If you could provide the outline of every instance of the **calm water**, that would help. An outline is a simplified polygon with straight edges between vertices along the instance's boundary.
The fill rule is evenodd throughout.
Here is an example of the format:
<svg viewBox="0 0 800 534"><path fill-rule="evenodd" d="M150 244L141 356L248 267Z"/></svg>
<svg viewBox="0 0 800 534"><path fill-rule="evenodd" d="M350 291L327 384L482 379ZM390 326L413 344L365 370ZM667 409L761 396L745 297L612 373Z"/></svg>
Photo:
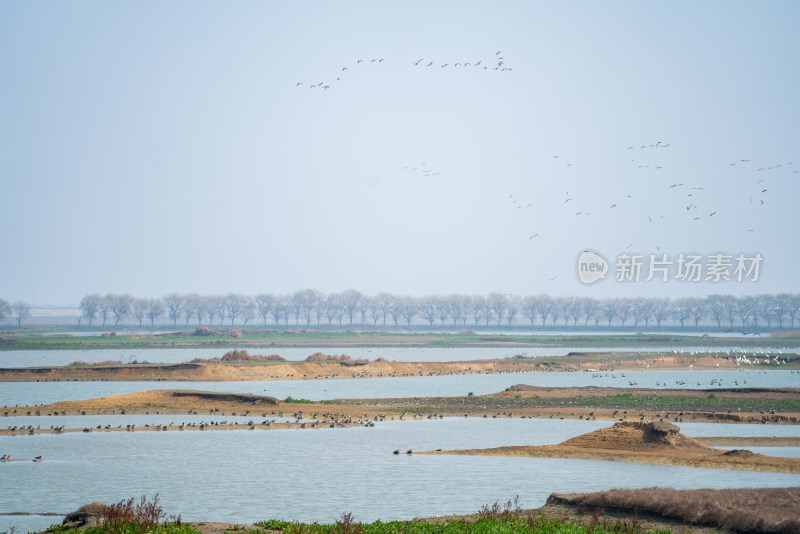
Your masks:
<svg viewBox="0 0 800 534"><path fill-rule="evenodd" d="M30 383L16 382L0 383L0 406L51 404L58 401L86 399L156 389L185 389L269 395L281 399L288 397L316 400L328 400L340 398L379 398L427 396L463 396L472 391L476 395L495 393L517 384L556 387L579 386L662 388L710 389L724 387L800 387L800 372L772 370L690 371L635 371L599 373L577 372L558 372L548 373L534 372L482 375L362 378L353 379L222 382L37 382Z"/></svg>
<svg viewBox="0 0 800 534"><path fill-rule="evenodd" d="M524 507L540 507L551 492L593 491L617 487L669 486L679 488L800 486L800 475L697 469L647 465L583 460L391 455L394 449L474 448L507 445L556 443L612 423L569 420L453 418L449 419L378 423L375 428L207 432L154 432L13 436L0 436L0 453L26 458L42 455L46 461L0 463L0 514L18 511L67 513L90 501L113 503L125 498L159 494L166 513L181 513L186 520L251 522L269 518L329 522L350 511L361 521L475 512L483 505L520 496ZM46 404L62 400L77 400L154 389L189 389L260 394L313 399L443 396L494 393L520 383L542 386L588 386L680 388L757 387L800 387L800 373L743 369L734 371L648 371L601 373L524 373L485 375L293 381L226 382L70 382L0 383L0 406ZM348 349L279 349L286 358L299 361L315 351L374 359L378 357L401 361L450 361L513 356L552 356L600 349L571 348L541 349ZM0 367L66 364L76 360L97 361L111 359L168 362L221 356L228 348L125 351L44 351L0 352ZM72 427L182 422L263 420L260 413L250 416L152 415L0 417L0 427L66 425ZM681 423L682 432L695 436L745 435L800 436L800 426ZM63 518L38 516L0 516L0 533L14 526L21 532L41 530ZM799 448L758 448L764 454L800 456ZM269 355L273 350L250 351Z"/></svg>
<svg viewBox="0 0 800 534"><path fill-rule="evenodd" d="M291 361L300 361L317 352L337 355L346 354L354 358L366 358L372 360L382 357L388 360L428 362L449 361L461 361L492 358L503 358L521 355L532 357L548 357L563 356L571 352L617 352L621 353L640 352L672 352L673 347L566 347L532 348L509 347L493 348L478 347L460 348L404 348L400 347L378 348L357 347L275 348L248 348L251 354L265 355L278 354ZM50 350L0 351L0 368L67 365L75 361L91 363L110 360L128 363L134 361L156 363L177 363L186 362L198 357L203 358L220 357L235 347L193 349L123 349L101 350ZM712 347L683 347L680 352L715 352L726 353L744 350L776 354L800 352L800 347L779 349L719 345Z"/></svg>
<svg viewBox="0 0 800 534"><path fill-rule="evenodd" d="M44 463L18 462L0 464L0 512L69 512L90 501L116 502L120 499L158 492L166 513L182 513L184 520L251 522L268 518L309 521L332 521L344 512L353 512L356 520L397 519L477 511L482 505L506 500L519 493L523 507L540 507L551 492L593 491L615 487L646 487L656 485L679 488L772 487L800 485L800 475L684 468L635 464L581 460L445 456L439 457L392 455L393 449L431 449L555 443L611 424L604 422L515 419L455 419L379 423L375 428L209 432L143 432L121 435L109 433L0 437L0 450L19 458L45 457ZM60 517L0 516L0 532L13 525L22 531L40 529L59 521ZM686 431L707 436L711 425L691 424ZM787 427L756 425L755 434L773 433Z"/></svg>

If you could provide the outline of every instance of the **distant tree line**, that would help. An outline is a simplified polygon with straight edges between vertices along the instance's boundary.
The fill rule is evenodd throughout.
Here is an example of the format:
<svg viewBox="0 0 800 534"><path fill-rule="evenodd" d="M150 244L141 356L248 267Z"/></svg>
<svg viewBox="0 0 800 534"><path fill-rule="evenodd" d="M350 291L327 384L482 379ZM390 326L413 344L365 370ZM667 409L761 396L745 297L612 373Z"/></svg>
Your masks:
<svg viewBox="0 0 800 534"><path fill-rule="evenodd" d="M175 325L204 325L279 326L322 325L403 326L420 325L457 327L529 325L539 327L647 327L668 324L681 327L711 324L721 329L793 328L800 314L800 293L738 297L727 295L712 295L701 298L621 298L599 299L580 297L553 297L546 295L521 297L508 294L492 293L487 296L454 294L414 297L382 293L370 297L353 289L327 294L308 288L289 295L263 294L252 296L232 293L224 296L173 293L161 298L135 298L128 294L86 295L80 303L82 316L90 326L97 323L118 325L127 319L137 321L139 326L167 321ZM12 309L20 323L23 317L16 307L0 301L1 313L10 314Z"/></svg>

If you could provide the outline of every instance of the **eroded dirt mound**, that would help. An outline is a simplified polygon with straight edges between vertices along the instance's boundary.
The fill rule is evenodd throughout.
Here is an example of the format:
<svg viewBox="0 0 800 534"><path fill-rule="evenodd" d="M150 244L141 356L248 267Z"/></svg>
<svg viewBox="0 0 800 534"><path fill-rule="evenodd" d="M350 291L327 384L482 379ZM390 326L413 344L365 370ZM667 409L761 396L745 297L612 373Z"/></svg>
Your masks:
<svg viewBox="0 0 800 534"><path fill-rule="evenodd" d="M658 422L619 422L608 428L604 428L593 432L575 437L562 443L563 446L598 449L611 449L616 450L638 448L671 447L711 449L696 440L680 433L678 427L670 423Z"/></svg>

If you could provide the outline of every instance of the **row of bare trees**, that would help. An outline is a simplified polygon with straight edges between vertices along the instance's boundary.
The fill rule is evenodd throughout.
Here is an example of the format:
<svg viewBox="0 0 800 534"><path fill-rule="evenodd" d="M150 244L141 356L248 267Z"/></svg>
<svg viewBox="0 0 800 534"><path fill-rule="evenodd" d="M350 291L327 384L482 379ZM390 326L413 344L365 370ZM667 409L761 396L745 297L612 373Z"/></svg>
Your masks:
<svg viewBox="0 0 800 534"><path fill-rule="evenodd" d="M170 294L160 299L135 298L130 295L87 295L80 303L82 314L91 327L96 321L117 325L128 318L152 325L165 320L174 324L220 324L295 326L302 325L333 325L410 326L414 324L449 326L511 326L515 325L581 327L647 327L668 324L681 327L712 323L721 329L746 328L764 326L768 328L793 328L800 313L800 294L784 294L737 297L729 295L713 295L702 298L623 298L599 299L580 297L553 297L546 295L520 297L509 294L493 293L487 296L454 294L413 297L383 293L371 296L352 289L339 293L326 294L308 288L289 295L261 294L254 296L231 294L224 296L205 296L197 294Z"/></svg>

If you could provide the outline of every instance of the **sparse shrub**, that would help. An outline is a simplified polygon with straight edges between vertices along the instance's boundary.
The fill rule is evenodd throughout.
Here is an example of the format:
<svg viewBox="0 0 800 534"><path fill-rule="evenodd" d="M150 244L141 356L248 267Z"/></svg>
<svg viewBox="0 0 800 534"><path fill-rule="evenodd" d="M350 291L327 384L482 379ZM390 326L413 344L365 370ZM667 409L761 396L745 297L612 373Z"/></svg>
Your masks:
<svg viewBox="0 0 800 534"><path fill-rule="evenodd" d="M217 329L205 326L198 326L192 335L197 336L208 336L219 335L219 331Z"/></svg>
<svg viewBox="0 0 800 534"><path fill-rule="evenodd" d="M486 519L494 521L505 521L512 517L517 516L522 510L520 506L520 498L517 494L513 500L508 500L505 504L501 505L498 501L490 506L485 504L479 511L478 514L481 519Z"/></svg>
<svg viewBox="0 0 800 534"><path fill-rule="evenodd" d="M254 359L245 349L239 350L236 349L226 352L219 361L225 362L246 361L251 361Z"/></svg>

